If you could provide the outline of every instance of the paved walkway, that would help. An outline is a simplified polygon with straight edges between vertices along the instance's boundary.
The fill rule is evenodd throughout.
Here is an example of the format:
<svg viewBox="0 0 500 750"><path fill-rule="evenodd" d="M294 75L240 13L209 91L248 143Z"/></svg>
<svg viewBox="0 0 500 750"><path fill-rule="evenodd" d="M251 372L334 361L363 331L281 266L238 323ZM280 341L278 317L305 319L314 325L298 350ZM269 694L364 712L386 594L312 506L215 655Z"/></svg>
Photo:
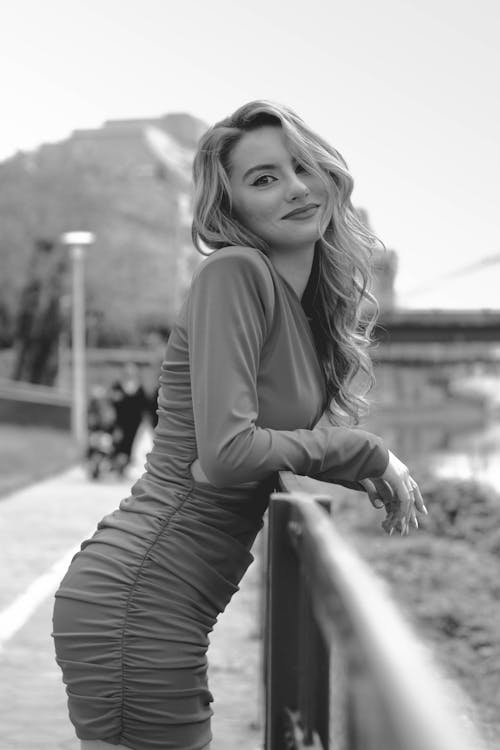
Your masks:
<svg viewBox="0 0 500 750"><path fill-rule="evenodd" d="M0 500L0 566L2 583L0 590L0 750L77 750L79 746L66 715L65 695L50 636L52 597L72 555L81 541L92 533L98 520L117 506L121 498L129 494L130 485L141 472L150 439L149 434L142 432L138 441L137 458L126 480L108 478L97 483L88 481L81 467L76 467L56 477L39 483ZM247 573L239 592L221 617L213 634L209 651L209 676L211 689L215 696L213 728L214 737L213 750L255 750L261 746L261 696L260 645L258 638L259 584L259 557Z"/></svg>

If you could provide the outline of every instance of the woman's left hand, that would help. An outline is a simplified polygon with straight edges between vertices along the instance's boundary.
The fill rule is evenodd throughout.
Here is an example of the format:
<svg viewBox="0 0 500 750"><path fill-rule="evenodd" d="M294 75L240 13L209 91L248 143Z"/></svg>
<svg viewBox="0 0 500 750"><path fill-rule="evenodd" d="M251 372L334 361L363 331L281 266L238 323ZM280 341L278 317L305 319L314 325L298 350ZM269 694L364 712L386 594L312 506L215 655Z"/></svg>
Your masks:
<svg viewBox="0 0 500 750"><path fill-rule="evenodd" d="M417 511L427 515L427 510L423 502L419 487L413 478L408 475L406 479L409 501L402 502L401 493L397 493L388 481L379 477L360 480L359 482L364 488L373 506L377 509L385 508L386 517L382 523L382 528L391 536L395 529L403 535L409 533L410 524L418 529Z"/></svg>

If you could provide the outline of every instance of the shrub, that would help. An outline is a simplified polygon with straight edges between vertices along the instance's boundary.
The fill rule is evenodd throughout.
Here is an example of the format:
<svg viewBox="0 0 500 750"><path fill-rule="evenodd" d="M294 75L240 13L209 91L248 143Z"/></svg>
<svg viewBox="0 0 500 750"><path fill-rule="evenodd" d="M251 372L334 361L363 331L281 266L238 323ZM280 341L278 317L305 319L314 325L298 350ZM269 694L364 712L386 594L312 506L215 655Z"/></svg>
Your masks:
<svg viewBox="0 0 500 750"><path fill-rule="evenodd" d="M435 536L466 540L473 542L482 548L497 554L500 554L500 496L488 485L471 480L443 479L428 478L419 483L429 513L428 517L421 517L421 526L423 530Z"/></svg>
<svg viewBox="0 0 500 750"><path fill-rule="evenodd" d="M490 486L473 481L416 477L430 515L426 517L418 516L422 529L407 536L386 537L379 526L384 514L373 509L366 496L345 495L335 507L334 517L336 525L349 536L360 554L368 561L376 573L388 582L396 601L422 638L432 646L436 659L449 676L456 679L474 703L471 715L492 747L500 747L500 719L498 715L498 696L500 688L500 577L498 573L498 561L493 555L500 556L500 497Z"/></svg>

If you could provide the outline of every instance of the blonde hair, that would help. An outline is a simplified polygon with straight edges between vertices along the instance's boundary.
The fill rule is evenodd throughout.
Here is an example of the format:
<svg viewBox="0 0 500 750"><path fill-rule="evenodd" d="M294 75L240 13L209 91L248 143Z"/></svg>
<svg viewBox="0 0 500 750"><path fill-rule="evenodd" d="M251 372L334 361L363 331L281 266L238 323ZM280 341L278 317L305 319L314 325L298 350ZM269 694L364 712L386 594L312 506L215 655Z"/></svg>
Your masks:
<svg viewBox="0 0 500 750"><path fill-rule="evenodd" d="M319 278L313 306L313 319L317 333L315 339L326 387L325 409L333 423L357 424L367 409L366 395L374 383L373 367L368 352L378 310L377 304L371 292L371 258L375 245L383 243L362 223L350 201L354 183L343 156L314 132L288 107L262 100L248 103L210 128L200 140L193 165L194 193L193 243L199 252L206 256L203 245L213 251L232 244L254 247L267 254L269 248L266 243L243 225L232 211L230 180L230 156L235 145L245 133L266 125L280 126L283 130L290 153L306 170L320 178L327 189L329 200L325 215L331 218L316 244L319 260Z"/></svg>

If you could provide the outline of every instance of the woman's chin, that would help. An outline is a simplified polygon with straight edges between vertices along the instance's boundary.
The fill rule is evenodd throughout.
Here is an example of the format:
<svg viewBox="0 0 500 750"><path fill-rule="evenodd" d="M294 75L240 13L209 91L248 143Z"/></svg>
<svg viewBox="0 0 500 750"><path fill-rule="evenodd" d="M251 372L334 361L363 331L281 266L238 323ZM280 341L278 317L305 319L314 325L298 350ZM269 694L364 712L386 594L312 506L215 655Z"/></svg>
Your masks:
<svg viewBox="0 0 500 750"><path fill-rule="evenodd" d="M321 231L321 224L317 217L312 217L311 220L291 223L289 227L287 227L286 234L287 236L292 238L298 236L304 237L314 241L319 238Z"/></svg>

